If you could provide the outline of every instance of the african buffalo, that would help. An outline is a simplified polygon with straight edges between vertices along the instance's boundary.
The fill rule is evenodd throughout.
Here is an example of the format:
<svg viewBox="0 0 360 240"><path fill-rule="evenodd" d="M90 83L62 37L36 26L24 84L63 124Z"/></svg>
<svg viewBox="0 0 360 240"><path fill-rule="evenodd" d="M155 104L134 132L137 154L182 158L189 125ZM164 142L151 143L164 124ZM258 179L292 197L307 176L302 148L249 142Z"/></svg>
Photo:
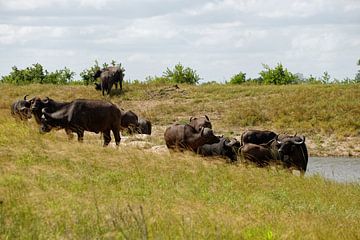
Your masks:
<svg viewBox="0 0 360 240"><path fill-rule="evenodd" d="M110 132L113 132L115 139L116 145L119 145L121 139L120 135L121 121L121 110L115 105L109 102L97 100L93 100L77 99L64 106L60 109L52 113L48 112L47 108L43 108L42 127L43 132L49 132L54 127L65 128L77 133L79 142L83 140L84 131L88 131L97 133L102 132L104 140L104 146L107 146L111 140Z"/></svg>
<svg viewBox="0 0 360 240"><path fill-rule="evenodd" d="M150 121L146 119L140 118L138 120L138 127L136 131L140 134L144 134L151 135L151 132L152 126Z"/></svg>
<svg viewBox="0 0 360 240"><path fill-rule="evenodd" d="M199 132L193 127L187 124L183 125L179 124L174 124L169 127L165 130L164 137L168 149L189 150L196 152L199 147L205 144L210 144L219 142L221 140L216 136L214 135L213 131L209 128L202 128Z"/></svg>
<svg viewBox="0 0 360 240"><path fill-rule="evenodd" d="M94 75L94 79L96 79L100 77L100 84L95 83L96 87L94 88L97 90L102 90L102 95L104 95L105 90L109 95L112 88L112 85L115 84L116 90L118 86L118 82L120 85L120 89L122 89L122 83L124 76L124 72L125 70L119 66L118 67L112 66L114 67L109 67L96 71Z"/></svg>
<svg viewBox="0 0 360 240"><path fill-rule="evenodd" d="M123 110L125 109L120 109L121 111L121 130L127 130L129 134L131 134L135 132L138 127L139 123L138 122L138 117L135 113L130 110L128 111Z"/></svg>
<svg viewBox="0 0 360 240"><path fill-rule="evenodd" d="M240 142L235 139L231 139L231 140L227 138L221 137L220 142L211 144L205 144L199 147L197 151L200 155L205 156L218 156L230 158L231 162L237 161L237 153L240 147Z"/></svg>
<svg viewBox="0 0 360 240"><path fill-rule="evenodd" d="M291 169L296 169L300 171L301 175L304 175L307 167L308 159L308 154L307 149L305 143L305 136L294 136L284 135L281 137L277 137L267 143L263 144L258 144L248 143L243 145L240 149L241 154L244 159L255 163L260 166L265 166L272 162L279 162L285 167Z"/></svg>
<svg viewBox="0 0 360 240"><path fill-rule="evenodd" d="M280 158L285 166L290 169L294 168L300 171L302 175L306 172L308 161L308 153L307 148L305 142L305 136L296 136L285 135L281 136L276 139Z"/></svg>
<svg viewBox="0 0 360 240"><path fill-rule="evenodd" d="M30 108L31 106L31 102L26 99L28 95L25 95L23 100L18 100L13 103L12 103L10 108L11 110L11 114L14 118L19 119L23 121L26 121L32 117Z"/></svg>
<svg viewBox="0 0 360 240"><path fill-rule="evenodd" d="M37 123L42 127L44 127L42 123L43 108L44 110L46 107L46 112L48 113L52 113L57 111L68 105L71 102L62 102L56 101L47 97L46 98L42 100L42 99L38 97L34 97L36 98L31 99L31 111ZM65 127L65 131L69 139L73 139L73 134L71 130ZM60 125L59 127L58 125L57 129L61 129Z"/></svg>
<svg viewBox="0 0 360 240"><path fill-rule="evenodd" d="M205 117L191 117L189 121L189 125L193 127L197 131L199 132L201 129L202 128L208 128L212 129L212 125L208 116L206 115L203 116Z"/></svg>
<svg viewBox="0 0 360 240"><path fill-rule="evenodd" d="M241 136L241 141L240 139L241 145L243 145L248 143L259 144L263 144L267 143L271 140L276 138L277 134L271 131L253 130L248 130L244 132L243 132Z"/></svg>

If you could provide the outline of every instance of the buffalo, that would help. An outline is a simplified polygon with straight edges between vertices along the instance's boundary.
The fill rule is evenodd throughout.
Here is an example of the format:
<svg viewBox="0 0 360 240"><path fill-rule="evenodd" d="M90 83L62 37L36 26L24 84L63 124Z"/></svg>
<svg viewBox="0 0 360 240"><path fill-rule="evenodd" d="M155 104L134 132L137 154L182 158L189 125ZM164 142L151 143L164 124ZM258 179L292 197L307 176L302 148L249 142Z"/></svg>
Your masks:
<svg viewBox="0 0 360 240"><path fill-rule="evenodd" d="M246 143L261 144L267 143L278 136L277 135L276 133L271 131L255 130L248 130L244 132L243 132L240 139L241 145L248 144Z"/></svg>
<svg viewBox="0 0 360 240"><path fill-rule="evenodd" d="M208 116L206 115L202 116L204 117L191 117L189 120L189 125L193 127L197 131L199 132L201 129L202 128L208 128L212 129L212 125Z"/></svg>
<svg viewBox="0 0 360 240"><path fill-rule="evenodd" d="M129 134L131 134L135 132L138 128L139 125L138 121L138 117L133 111L129 110L130 111L125 111L124 109L120 109L121 111L121 130L127 130Z"/></svg>
<svg viewBox="0 0 360 240"><path fill-rule="evenodd" d="M24 121L26 121L32 117L31 111L30 106L31 108L31 103L30 101L26 99L28 95L25 95L23 99L24 100L18 100L11 104L10 111L11 109L11 115L15 118Z"/></svg>
<svg viewBox="0 0 360 240"><path fill-rule="evenodd" d="M104 146L107 146L111 140L110 132L112 131L114 135L116 145L119 145L121 139L120 135L121 121L121 110L115 105L109 102L95 100L77 99L64 106L56 111L51 113L45 108L42 110L43 116L41 120L42 124L41 131L48 132L53 128L62 128L69 129L77 134L79 142L83 140L84 131L88 131L98 133L103 133L104 142Z"/></svg>
<svg viewBox="0 0 360 240"><path fill-rule="evenodd" d="M199 147L197 151L200 155L205 156L218 156L230 159L231 163L237 161L237 154L240 147L240 142L235 139L231 139L231 140L227 138L221 137L219 142L217 143L209 144L205 144Z"/></svg>
<svg viewBox="0 0 360 240"><path fill-rule="evenodd" d="M52 113L57 111L68 105L69 105L70 102L62 102L56 101L48 97L42 100L42 99L38 97L35 97L29 101L31 101L31 111L37 123L42 127L45 127L42 123L43 108L44 110L46 107L46 112L48 113ZM65 127L65 131L69 139L73 139L73 134L71 130ZM59 127L58 125L57 129L61 129L60 125Z"/></svg>
<svg viewBox="0 0 360 240"><path fill-rule="evenodd" d="M96 79L100 77L100 84L96 83L94 84L96 85L95 89L98 90L102 90L102 94L103 96L105 92L109 95L112 88L112 86L114 83L117 90L118 86L118 82L120 86L121 91L122 89L122 83L124 76L124 72L125 70L119 66L117 67L113 66L115 67L109 67L96 71L94 75L94 79Z"/></svg>
<svg viewBox="0 0 360 240"><path fill-rule="evenodd" d="M138 120L138 124L137 133L142 134L152 135L151 134L152 126L150 121L146 119L140 118Z"/></svg>
<svg viewBox="0 0 360 240"><path fill-rule="evenodd" d="M205 144L211 144L216 143L220 141L219 137L215 136L213 132L210 128L202 128L199 132L195 128L188 124L183 125L181 124L174 124L169 127L165 130L164 137L168 149L174 150L176 149L181 151L184 150L190 150L196 152L199 147Z"/></svg>
<svg viewBox="0 0 360 240"><path fill-rule="evenodd" d="M284 135L271 140L267 143L261 144L248 143L241 146L240 151L243 158L245 160L253 162L260 166L265 166L272 162L279 162L286 168L299 170L302 176L306 171L308 160L308 154L307 149L305 143L305 136L294 136Z"/></svg>

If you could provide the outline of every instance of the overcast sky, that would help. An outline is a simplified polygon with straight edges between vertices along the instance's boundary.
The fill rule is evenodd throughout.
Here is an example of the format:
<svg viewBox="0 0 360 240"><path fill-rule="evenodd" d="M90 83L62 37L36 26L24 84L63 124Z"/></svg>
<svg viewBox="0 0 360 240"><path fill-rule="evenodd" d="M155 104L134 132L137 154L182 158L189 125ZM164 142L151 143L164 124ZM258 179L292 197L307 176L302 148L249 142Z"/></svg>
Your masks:
<svg viewBox="0 0 360 240"><path fill-rule="evenodd" d="M0 75L8 75L12 66L24 68L38 62L51 71L67 67L78 74L83 70L93 65L95 60L110 63L113 59L122 64L126 70L126 79L144 80L146 76L161 76L167 67L171 68L179 62L188 67L195 69L202 79L201 82L214 81L222 82L241 71L246 73L248 77L258 77L258 73L263 69L262 63L275 67L277 63L282 63L290 72L319 77L326 71L334 78L342 79L346 77L353 78L359 68L356 64L360 56L360 0L226 0L222 1L184 0L133 0L129 1L101 0L0 0Z"/></svg>

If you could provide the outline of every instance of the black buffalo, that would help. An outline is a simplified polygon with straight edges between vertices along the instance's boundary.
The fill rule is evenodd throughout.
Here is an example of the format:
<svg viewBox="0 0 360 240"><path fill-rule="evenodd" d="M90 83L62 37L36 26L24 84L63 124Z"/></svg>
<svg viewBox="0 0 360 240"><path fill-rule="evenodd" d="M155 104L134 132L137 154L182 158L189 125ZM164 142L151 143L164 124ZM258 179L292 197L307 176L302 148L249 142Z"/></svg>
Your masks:
<svg viewBox="0 0 360 240"><path fill-rule="evenodd" d="M30 106L31 108L31 103L30 101L26 99L28 95L25 95L23 99L24 100L18 100L11 104L10 111L11 109L11 115L15 118L24 121L26 121L32 117L31 111Z"/></svg>
<svg viewBox="0 0 360 240"><path fill-rule="evenodd" d="M174 124L166 129L164 134L164 138L168 149L176 150L174 149L183 150L190 150L196 152L199 147L205 144L210 144L219 142L221 140L216 136L214 135L213 131L209 128L202 128L199 132L193 127L187 124L184 125L180 124Z"/></svg>
<svg viewBox="0 0 360 240"><path fill-rule="evenodd" d="M231 162L233 162L237 161L237 154L240 147L240 142L235 139L231 139L231 140L227 138L221 137L219 142L217 143L209 144L205 144L199 147L197 151L200 155L205 156L218 156L222 157L229 158Z"/></svg>
<svg viewBox="0 0 360 240"><path fill-rule="evenodd" d="M210 120L208 116L206 115L202 116L204 117L191 117L189 120L189 125L196 129L198 132L203 128L208 128L212 129L212 125Z"/></svg>
<svg viewBox="0 0 360 240"><path fill-rule="evenodd" d="M121 109L121 130L128 130L126 131L130 134L133 134L137 130L139 125L138 121L138 117L133 111L129 110L130 111L126 111L123 109Z"/></svg>
<svg viewBox="0 0 360 240"><path fill-rule="evenodd" d="M117 67L113 66L115 67L109 67L96 71L94 75L94 79L96 79L100 77L100 84L96 83L94 84L96 85L95 89L98 90L102 90L102 94L103 96L105 92L109 95L112 88L112 86L114 83L117 90L118 86L118 82L120 86L121 91L122 89L122 84L124 76L124 72L125 70L119 66Z"/></svg>
<svg viewBox="0 0 360 240"><path fill-rule="evenodd" d="M113 132L115 139L116 145L119 145L121 139L120 135L121 121L121 110L115 105L109 102L94 100L77 99L64 106L60 109L50 114L45 107L43 110L42 124L42 131L49 132L53 127L58 128L58 127L68 129L76 133L79 141L83 140L84 131L88 131L98 133L103 133L104 142L104 146L107 146L111 140L110 132Z"/></svg>
<svg viewBox="0 0 360 240"><path fill-rule="evenodd" d="M31 104L31 111L36 121L40 126L44 127L42 121L43 109L47 108L46 109L47 114L48 113L52 113L57 111L61 109L70 104L70 102L64 102L56 101L48 97L47 96L44 100L38 97L34 97L34 98L30 100ZM71 130L65 127L65 131L69 139L73 139L73 134ZM59 126L56 128L59 129L64 128Z"/></svg>
<svg viewBox="0 0 360 240"><path fill-rule="evenodd" d="M258 144L262 144L267 143L277 137L277 135L276 133L271 131L255 130L248 130L244 132L243 132L241 136L241 141L240 139L241 145L243 145L249 143Z"/></svg>
<svg viewBox="0 0 360 240"><path fill-rule="evenodd" d="M294 136L284 135L271 140L267 143L263 144L258 144L248 143L244 145L240 148L241 155L245 160L253 162L260 166L265 166L272 162L277 162L281 163L285 167L291 169L295 169L300 171L302 176L306 171L308 160L308 154L307 149L305 143L305 136Z"/></svg>
<svg viewBox="0 0 360 240"><path fill-rule="evenodd" d="M138 124L137 133L142 134L152 135L151 134L152 126L150 121L146 119L140 118L138 120Z"/></svg>

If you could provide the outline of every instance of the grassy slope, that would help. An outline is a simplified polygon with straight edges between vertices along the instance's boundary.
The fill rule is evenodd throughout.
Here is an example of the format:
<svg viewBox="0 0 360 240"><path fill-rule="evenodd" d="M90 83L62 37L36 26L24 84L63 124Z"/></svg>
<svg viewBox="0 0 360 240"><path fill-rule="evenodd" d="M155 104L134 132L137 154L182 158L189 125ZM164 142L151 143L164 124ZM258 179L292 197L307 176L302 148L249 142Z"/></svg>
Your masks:
<svg viewBox="0 0 360 240"><path fill-rule="evenodd" d="M175 121L186 121L192 115L208 114L212 120L215 131L230 136L239 135L245 128L260 128L273 129L280 132L296 132L306 135L312 146L309 151L321 154L343 153L357 155L359 150L360 89L356 86L287 86L283 87L265 86L221 86L213 85L197 87L183 86L177 91L166 91L169 86L153 85L133 85L125 87L125 94L111 97L111 101L126 109L131 109L152 120L155 130L154 135L144 141L148 144L143 148L133 147L124 142L120 148L102 148L100 137L86 133L84 144L67 140L63 130L40 136L35 122L19 123L9 116L10 103L26 94L52 97L59 100L70 100L74 98L104 98L91 87L77 86L46 86L34 85L17 87L6 85L0 85L0 209L0 238L38 238L43 239L66 238L148 238L177 238L292 239L360 239L360 188L359 184L339 184L316 177L299 178L280 170L247 167L241 164L233 165L224 164L222 160L200 158L190 153L170 155L165 151L159 153L153 152L151 146L164 144L162 137L164 127ZM334 150L329 139L344 142L345 150Z"/></svg>

